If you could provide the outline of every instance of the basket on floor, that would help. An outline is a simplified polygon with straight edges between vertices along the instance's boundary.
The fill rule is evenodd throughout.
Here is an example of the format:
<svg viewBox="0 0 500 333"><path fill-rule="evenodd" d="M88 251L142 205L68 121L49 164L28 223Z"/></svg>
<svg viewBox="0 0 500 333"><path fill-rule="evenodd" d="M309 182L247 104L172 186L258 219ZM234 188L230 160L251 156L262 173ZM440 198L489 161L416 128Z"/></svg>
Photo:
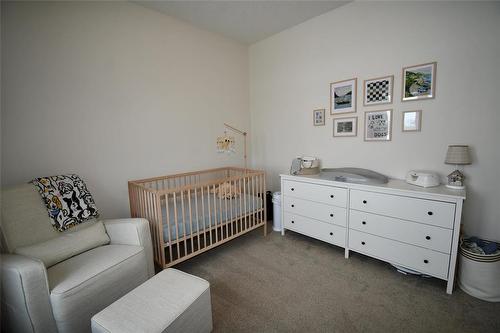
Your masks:
<svg viewBox="0 0 500 333"><path fill-rule="evenodd" d="M490 302L500 302L500 250L492 254L482 254L473 252L466 248L462 242L459 249L460 255L458 285L463 291L472 296Z"/></svg>

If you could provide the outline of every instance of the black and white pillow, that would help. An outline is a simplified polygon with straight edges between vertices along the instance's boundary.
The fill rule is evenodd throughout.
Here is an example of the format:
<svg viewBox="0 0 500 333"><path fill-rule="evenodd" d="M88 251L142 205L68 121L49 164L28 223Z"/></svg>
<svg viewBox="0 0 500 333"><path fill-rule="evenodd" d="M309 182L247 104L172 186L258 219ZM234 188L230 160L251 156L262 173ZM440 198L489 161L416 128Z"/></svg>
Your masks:
<svg viewBox="0 0 500 333"><path fill-rule="evenodd" d="M53 227L59 231L63 231L88 220L100 216L94 201L83 180L78 175L72 174L68 175L64 175L45 177L34 179L32 182L37 188L46 205Z"/></svg>

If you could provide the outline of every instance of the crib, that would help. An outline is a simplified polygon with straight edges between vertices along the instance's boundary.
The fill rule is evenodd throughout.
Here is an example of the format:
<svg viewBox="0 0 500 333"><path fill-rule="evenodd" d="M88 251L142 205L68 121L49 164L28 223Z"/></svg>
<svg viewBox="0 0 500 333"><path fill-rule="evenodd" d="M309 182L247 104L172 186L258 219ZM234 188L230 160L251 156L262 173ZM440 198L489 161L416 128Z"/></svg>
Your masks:
<svg viewBox="0 0 500 333"><path fill-rule="evenodd" d="M161 268L167 268L206 251L262 226L265 235L267 234L265 188L265 175L263 171L231 167L220 168L165 176L139 180L129 181L128 185L131 216L144 218L149 221L153 245L154 260Z"/></svg>

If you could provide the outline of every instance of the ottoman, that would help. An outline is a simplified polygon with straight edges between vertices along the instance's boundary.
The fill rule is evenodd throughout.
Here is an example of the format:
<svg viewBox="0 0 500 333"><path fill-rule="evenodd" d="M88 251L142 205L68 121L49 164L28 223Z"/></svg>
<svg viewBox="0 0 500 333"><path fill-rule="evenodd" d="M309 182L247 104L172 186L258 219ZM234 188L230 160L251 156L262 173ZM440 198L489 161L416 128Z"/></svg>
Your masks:
<svg viewBox="0 0 500 333"><path fill-rule="evenodd" d="M153 333L166 332L212 332L212 315L209 283L202 279L175 269L166 269L145 282L91 318L92 333L105 333L114 332L126 333L149 332Z"/></svg>

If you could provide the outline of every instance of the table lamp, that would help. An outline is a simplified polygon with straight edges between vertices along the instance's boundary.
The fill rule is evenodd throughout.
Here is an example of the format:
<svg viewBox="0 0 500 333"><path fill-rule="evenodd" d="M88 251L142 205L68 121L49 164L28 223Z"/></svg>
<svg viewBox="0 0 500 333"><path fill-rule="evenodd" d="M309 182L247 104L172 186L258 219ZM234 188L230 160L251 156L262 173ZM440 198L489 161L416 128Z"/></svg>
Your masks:
<svg viewBox="0 0 500 333"><path fill-rule="evenodd" d="M453 189L465 189L464 182L465 176L458 168L459 165L464 165L471 164L471 160L469 152L469 147L466 145L449 145L448 148L445 160L445 164L452 164L456 165L456 170L451 173L447 176L448 182L446 186Z"/></svg>

